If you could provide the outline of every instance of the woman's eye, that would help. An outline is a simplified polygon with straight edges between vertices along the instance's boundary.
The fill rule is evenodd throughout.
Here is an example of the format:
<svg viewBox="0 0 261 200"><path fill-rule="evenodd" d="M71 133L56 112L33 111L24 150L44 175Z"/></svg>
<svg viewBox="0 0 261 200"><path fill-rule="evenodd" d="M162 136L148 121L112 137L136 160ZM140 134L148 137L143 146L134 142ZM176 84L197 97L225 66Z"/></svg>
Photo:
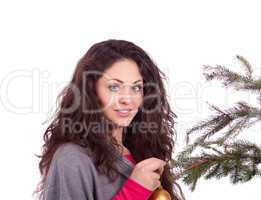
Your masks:
<svg viewBox="0 0 261 200"><path fill-rule="evenodd" d="M118 91L119 90L119 86L117 85L109 85L108 88L112 91Z"/></svg>
<svg viewBox="0 0 261 200"><path fill-rule="evenodd" d="M139 92L142 88L142 86L140 85L135 85L137 86L133 86L133 90L136 92Z"/></svg>

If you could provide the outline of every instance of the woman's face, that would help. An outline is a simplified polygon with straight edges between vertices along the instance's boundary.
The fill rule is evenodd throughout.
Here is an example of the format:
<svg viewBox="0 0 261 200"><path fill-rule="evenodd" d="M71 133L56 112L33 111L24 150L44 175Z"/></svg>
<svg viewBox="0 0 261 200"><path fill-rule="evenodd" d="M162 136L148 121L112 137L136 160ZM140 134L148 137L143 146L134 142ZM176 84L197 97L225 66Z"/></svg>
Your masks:
<svg viewBox="0 0 261 200"><path fill-rule="evenodd" d="M138 111L139 106L142 104L143 96L143 80L141 75L139 72L137 64L133 61L128 59L124 59L116 62L103 73L103 75L97 82L96 88L97 94L102 103L102 110L106 117L115 123L120 126L128 126Z"/></svg>

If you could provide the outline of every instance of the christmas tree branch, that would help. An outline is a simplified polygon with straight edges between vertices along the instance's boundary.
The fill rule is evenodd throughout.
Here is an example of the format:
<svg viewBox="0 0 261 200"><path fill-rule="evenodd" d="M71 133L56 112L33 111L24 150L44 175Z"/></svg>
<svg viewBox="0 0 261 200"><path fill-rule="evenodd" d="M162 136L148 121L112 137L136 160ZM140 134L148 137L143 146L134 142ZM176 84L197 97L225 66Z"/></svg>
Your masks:
<svg viewBox="0 0 261 200"><path fill-rule="evenodd" d="M195 188L197 182L200 177L204 177L206 179L214 178L219 178L224 177L229 175L232 183L245 182L250 180L256 175L261 175L261 172L258 166L261 162L261 149L254 144L244 141L238 141L231 144L226 144L222 153L222 151L210 146L216 143L205 144L200 146L205 150L198 156L194 156L188 157L185 153L176 160L172 160L172 165L180 173L176 173L175 179L183 178L183 182L191 186L192 192ZM206 153L209 149L213 150L216 153Z"/></svg>
<svg viewBox="0 0 261 200"><path fill-rule="evenodd" d="M198 123L187 131L187 145L185 149L177 155L177 158L172 160L173 172L173 178L178 179L182 178L183 182L191 186L192 192L195 188L198 180L202 177L206 179L214 178L219 178L229 176L232 183L246 182L257 176L261 176L260 163L261 165L261 147L253 143L243 140L236 140L237 136L245 130L254 125L261 120L261 111L260 107L252 106L245 102L239 100L235 106L224 110L216 106L209 104L210 109L216 113L207 119ZM252 73L252 68L248 61L241 56L237 56L237 58L243 66L245 71L244 75L239 74L219 65L215 67L205 66L205 76L206 80L212 80L216 79L222 81L225 87L231 87L237 90L257 91L259 95L259 102L261 105L261 78L257 79L253 78ZM197 131L197 138L190 144L190 136Z"/></svg>

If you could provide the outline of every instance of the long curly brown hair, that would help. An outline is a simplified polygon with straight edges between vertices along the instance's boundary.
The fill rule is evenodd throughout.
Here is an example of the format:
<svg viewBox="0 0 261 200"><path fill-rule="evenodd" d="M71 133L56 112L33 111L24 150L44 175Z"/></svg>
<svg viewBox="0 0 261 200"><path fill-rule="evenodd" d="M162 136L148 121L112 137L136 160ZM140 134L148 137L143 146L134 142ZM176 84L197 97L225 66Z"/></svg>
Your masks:
<svg viewBox="0 0 261 200"><path fill-rule="evenodd" d="M179 199L177 190L178 184L173 180L170 166L168 161L171 159L176 136L176 132L174 127L176 115L171 109L167 99L163 81L166 77L144 50L133 43L128 41L111 39L94 44L78 62L70 82L62 91L58 96L61 100L52 121L46 130L43 137L44 143L40 157L39 167L42 178L38 186L37 192L41 193L51 162L53 156L58 147L67 142L72 142L92 150L95 165L100 173L106 174L112 181L119 175L115 170L115 166L116 156L106 156L109 155L115 155L118 145L112 134L113 125L106 120L102 112L89 112L95 110L101 110L101 103L96 93L95 88L97 80L102 76L102 73L117 61L124 59L129 59L135 61L143 78L144 86L144 95L141 109L137 112L130 125L124 128L123 143L129 150L137 162L151 157L155 157L167 161L167 164L161 177L162 186L168 191L174 200ZM71 124L76 123L84 124L88 127L98 123L109 124L103 129L99 129L99 133L91 128L78 130L66 128L64 123L67 119ZM138 125L142 123L145 124L156 124L153 129L149 128L141 130Z"/></svg>

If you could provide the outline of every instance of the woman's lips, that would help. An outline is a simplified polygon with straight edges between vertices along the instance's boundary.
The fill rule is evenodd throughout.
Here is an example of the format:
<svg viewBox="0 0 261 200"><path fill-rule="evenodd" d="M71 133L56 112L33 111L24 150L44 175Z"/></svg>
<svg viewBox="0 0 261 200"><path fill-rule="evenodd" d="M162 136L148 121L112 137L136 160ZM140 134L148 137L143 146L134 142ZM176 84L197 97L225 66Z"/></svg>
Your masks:
<svg viewBox="0 0 261 200"><path fill-rule="evenodd" d="M117 116L122 117L128 117L130 115L131 111L131 109L122 109L120 110L115 110L117 114Z"/></svg>

